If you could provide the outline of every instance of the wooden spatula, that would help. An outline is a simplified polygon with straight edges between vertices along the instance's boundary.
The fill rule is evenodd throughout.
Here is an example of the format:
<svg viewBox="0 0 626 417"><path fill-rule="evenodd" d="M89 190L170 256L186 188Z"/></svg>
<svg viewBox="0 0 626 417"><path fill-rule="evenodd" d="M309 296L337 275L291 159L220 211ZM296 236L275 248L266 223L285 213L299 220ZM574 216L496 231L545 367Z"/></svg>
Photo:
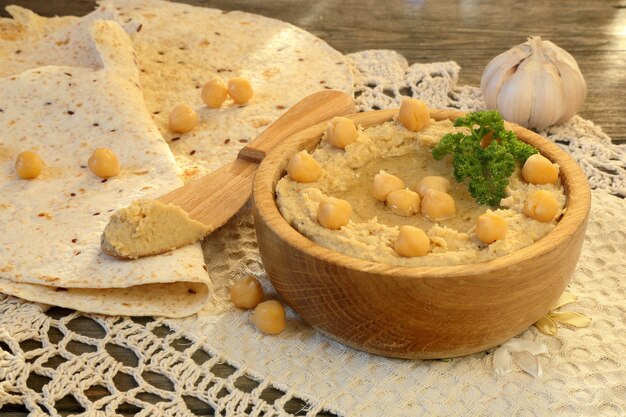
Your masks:
<svg viewBox="0 0 626 417"><path fill-rule="evenodd" d="M158 198L158 202L176 205L188 213L190 218L209 227L209 233L225 224L230 218L236 214L251 196L253 179L258 165L269 151L283 139L303 129L336 116L350 114L356 111L352 97L342 92L333 90L323 90L305 97L287 111L256 138L239 151L236 160L208 175L185 185ZM146 253L140 253L133 256L126 256L118 252L103 234L101 249L111 256L122 258L133 258L158 254L193 243L188 241L182 241L178 244L162 248L155 247Z"/></svg>

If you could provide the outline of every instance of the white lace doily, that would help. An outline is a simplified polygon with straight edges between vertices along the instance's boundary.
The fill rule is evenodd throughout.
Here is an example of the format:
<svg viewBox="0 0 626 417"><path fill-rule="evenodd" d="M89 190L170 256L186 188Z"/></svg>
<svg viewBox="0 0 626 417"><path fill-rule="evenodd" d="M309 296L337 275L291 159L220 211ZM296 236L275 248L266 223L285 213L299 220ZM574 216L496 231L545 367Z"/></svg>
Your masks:
<svg viewBox="0 0 626 417"><path fill-rule="evenodd" d="M181 320L139 319L81 314L0 295L0 404L24 404L33 416L58 415L54 403L71 395L84 416L108 416L132 406L140 416L194 416L193 410L212 410L222 416L284 416L286 405L302 404L300 415L315 416L322 410L341 416L483 416L621 416L626 415L626 289L623 277L626 267L626 200L617 197L626 195L626 148L612 145L609 138L591 122L576 117L565 125L542 132L567 150L581 164L595 189L587 233L579 264L568 290L579 295L579 302L565 306L562 310L579 312L592 318L591 326L574 330L562 326L555 337L541 334L533 326L519 337L547 344L550 354L541 359L545 374L536 379L520 371L499 376L491 370L492 350L448 361L397 360L371 355L348 348L315 332L299 318L291 313L287 330L277 337L260 335L249 322L249 314L235 309L227 299L231 282L251 273L263 281L266 291L272 292L259 258L250 211L246 207L239 215L208 238L203 246L216 293L201 314ZM460 68L453 62L408 65L403 57L392 51L365 51L349 55L356 69L357 103L362 110L396 106L400 95L418 96L432 106L476 110L485 106L477 88L455 86ZM99 334L84 335L78 332L80 322L93 321L103 329ZM33 374L44 376L47 384L33 384ZM277 402L266 402L268 392L280 393ZM259 384L251 392L244 390L252 380ZM78 354L80 347L90 352Z"/></svg>

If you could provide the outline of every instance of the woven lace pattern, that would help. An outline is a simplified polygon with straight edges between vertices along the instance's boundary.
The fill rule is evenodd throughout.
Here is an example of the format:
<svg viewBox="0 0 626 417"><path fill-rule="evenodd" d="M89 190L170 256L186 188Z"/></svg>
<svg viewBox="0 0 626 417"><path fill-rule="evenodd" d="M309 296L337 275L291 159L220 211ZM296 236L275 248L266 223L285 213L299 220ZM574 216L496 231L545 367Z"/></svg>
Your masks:
<svg viewBox="0 0 626 417"><path fill-rule="evenodd" d="M473 416L490 415L533 416L626 416L626 285L622 277L626 268L626 148L617 146L592 122L576 117L566 124L541 132L569 152L580 164L594 187L592 209L581 258L568 290L579 295L579 302L562 307L562 311L576 311L592 318L591 326L577 330L561 326L556 336L545 336L532 327L519 336L546 344L551 354L541 359L545 374L538 380L520 371L498 377L491 369L492 350L448 361L399 360L380 357L348 348L315 332L295 314L288 312L288 329L277 337L260 335L249 322L249 313L235 309L228 301L228 289L232 282L250 273L260 279L270 297L275 297L259 258L249 206L206 240L203 247L216 292L200 314L184 319L113 317L79 313L0 295L0 405L23 404L32 416L59 415L54 404L71 399L80 416L105 416L133 413L142 416L195 416L211 412L221 416L288 416L285 410L300 405L299 415L314 416L322 412L343 416ZM361 111L398 106L401 96L419 97L433 107L477 110L485 107L478 88L456 85L460 68L453 62L408 65L402 56L392 51L374 50L349 54L355 73L356 100ZM85 323L93 322L88 335L79 331Z"/></svg>

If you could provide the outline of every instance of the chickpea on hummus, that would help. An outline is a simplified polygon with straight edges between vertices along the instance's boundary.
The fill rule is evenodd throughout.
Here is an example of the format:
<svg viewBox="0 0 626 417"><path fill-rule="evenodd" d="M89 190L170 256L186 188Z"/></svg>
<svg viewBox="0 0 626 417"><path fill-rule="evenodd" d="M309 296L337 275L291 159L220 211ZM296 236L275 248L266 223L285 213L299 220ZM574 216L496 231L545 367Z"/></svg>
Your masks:
<svg viewBox="0 0 626 417"><path fill-rule="evenodd" d="M431 151L445 135L468 131L463 127L455 127L451 120L435 121L428 118L427 107L415 100L405 100L396 120L365 129L359 126L352 129L347 118L335 118L317 148L310 152L303 151L293 156L287 168L287 175L278 181L276 188L276 201L281 214L295 229L320 245L353 257L387 264L409 266L444 266L477 263L505 255L530 245L545 236L553 229L564 210L566 200L558 175L558 166L536 153L526 163L517 167L509 179L505 197L494 207L478 204L468 190L467 182L456 182L450 155L435 161Z"/></svg>

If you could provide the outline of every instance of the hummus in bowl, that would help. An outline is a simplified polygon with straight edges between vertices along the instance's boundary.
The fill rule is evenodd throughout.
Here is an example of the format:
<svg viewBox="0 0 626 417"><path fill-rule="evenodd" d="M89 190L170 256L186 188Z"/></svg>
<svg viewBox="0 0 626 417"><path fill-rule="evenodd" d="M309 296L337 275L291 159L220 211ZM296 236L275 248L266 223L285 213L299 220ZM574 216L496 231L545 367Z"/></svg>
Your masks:
<svg viewBox="0 0 626 417"><path fill-rule="evenodd" d="M420 132L410 131L395 119L382 124L359 130L357 139L343 149L331 144L325 132L320 143L310 154L321 166L320 178L311 182L298 182L286 175L276 184L276 201L281 214L296 230L322 246L353 257L391 265L414 266L444 266L477 263L510 253L530 245L546 235L553 229L565 206L565 196L559 180L552 184L529 184L522 179L519 169L514 172L499 207L494 208L476 203L464 183L455 183L450 157L438 161L432 158L432 149L444 135L461 131L449 120L433 121ZM456 213L447 219L436 221L418 213L412 215L396 214L386 202L377 200L370 191L375 177L381 170L400 178L409 189L416 189L420 179L429 176L439 176L447 179L451 185L449 192L456 204ZM401 225L412 225L425 231L431 242L431 250L425 256L407 257L399 255L393 248ZM328 197L334 197L349 201L352 211L349 223L337 230L325 228L317 220L318 205ZM555 196L558 204L557 216L549 222L542 222L522 214L527 197L538 190L547 190ZM508 226L505 237L487 245L477 237L475 226L478 216L488 211L502 217Z"/></svg>
<svg viewBox="0 0 626 417"><path fill-rule="evenodd" d="M373 256L389 256L398 263L381 261L361 256L356 249L351 255L323 245L297 230L300 222L313 224L314 218L308 206L325 193L348 200L352 193L364 198L370 198L369 188L321 188L322 182L332 186L334 175L320 170L319 183L278 184L286 175L290 158L304 150L316 155L314 149L325 150L324 137L328 122L304 130L287 139L265 157L257 172L253 187L255 225L260 254L268 276L277 292L301 317L323 334L352 347L373 353L402 358L442 358L474 353L500 344L524 331L550 309L566 287L575 269L584 237L590 203L590 190L584 173L568 155L552 142L518 126L507 124L521 140L537 148L541 154L560 168L554 191L563 190L558 213L546 228L552 229L526 246L502 255L494 253L490 259L454 262L443 265L427 260L464 252L452 249L454 239L446 239L447 251L440 251L434 233L430 235L431 247L428 255L404 259L391 252L391 231L376 233L371 231L397 228L398 224L387 224L382 203L368 201L364 215L358 207L351 211L350 222L366 224L363 232L352 232L374 240L381 253ZM445 110L430 110L430 118L444 123L431 123L431 128L417 135L406 133L415 139L397 138L400 148L411 143L430 148L428 141L436 141L435 129L452 128L447 121L465 115L460 112ZM385 124L398 116L397 109L356 114L348 117L364 130L373 127L383 137L387 137ZM299 195L295 200L305 216L289 219L279 211L279 194L291 188ZM512 201L506 208L518 214L523 196L516 196L517 192L528 193L524 184L504 198ZM457 225L446 226L443 221L423 228L428 232L434 227L445 227L466 234L470 243L474 238L472 232ZM450 191L457 203L457 213L463 213L464 202L453 185ZM376 214L378 226L371 226L368 204L384 212ZM389 158L407 158L415 165L415 150L402 154L389 154ZM445 175L445 159L429 166L442 169L431 173ZM413 188L419 178L402 177L408 188ZM395 164L371 167L394 172ZM381 161L375 157L373 162L364 162L360 169L366 168ZM474 242L479 251L485 251L489 245ZM355 222L353 216L363 216L364 222ZM421 214L408 216L414 223ZM421 266L410 262L427 262ZM345 226L331 232L341 232ZM515 189L514 180L509 188ZM371 177L364 182L371 184Z"/></svg>

